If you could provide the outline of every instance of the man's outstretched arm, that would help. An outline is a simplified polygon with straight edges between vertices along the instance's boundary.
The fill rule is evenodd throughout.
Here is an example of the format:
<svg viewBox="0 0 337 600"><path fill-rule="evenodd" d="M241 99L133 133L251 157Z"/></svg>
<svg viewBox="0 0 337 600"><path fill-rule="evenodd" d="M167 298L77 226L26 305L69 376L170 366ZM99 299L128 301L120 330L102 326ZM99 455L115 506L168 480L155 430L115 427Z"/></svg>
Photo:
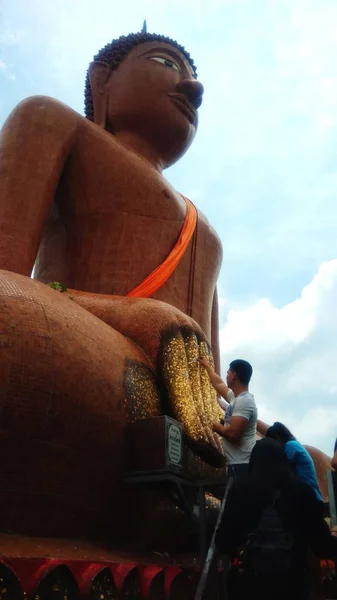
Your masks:
<svg viewBox="0 0 337 600"><path fill-rule="evenodd" d="M225 383L220 376L215 373L206 357L199 357L199 362L206 370L209 376L210 382L215 389L226 401L225 403L219 399L218 400L219 405L225 410L228 405L228 401L230 401L229 394L230 391L228 387Z"/></svg>

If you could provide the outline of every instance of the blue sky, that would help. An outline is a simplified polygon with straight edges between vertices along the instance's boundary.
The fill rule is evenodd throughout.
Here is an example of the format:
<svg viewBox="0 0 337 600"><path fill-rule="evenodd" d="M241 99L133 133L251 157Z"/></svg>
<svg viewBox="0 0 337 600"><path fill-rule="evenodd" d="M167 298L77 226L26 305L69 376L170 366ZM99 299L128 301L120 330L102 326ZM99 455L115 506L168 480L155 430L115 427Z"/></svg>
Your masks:
<svg viewBox="0 0 337 600"><path fill-rule="evenodd" d="M200 124L197 138L186 156L165 174L178 190L190 197L207 216L223 240L224 258L219 284L221 307L221 341L224 373L230 359L241 356L251 361L255 371L251 386L259 407L261 417L270 422L277 419L285 422L303 442L316 445L331 455L337 431L337 318L334 314L337 290L337 3L333 0L261 0L125 0L121 3L114 0L61 0L48 4L43 0L13 0L2 4L0 16L0 125L17 102L29 95L44 94L55 97L82 113L84 76L88 65L94 54L111 39L141 29L143 18L147 18L149 31L165 34L185 45L197 64L199 76L205 87L204 102L200 110Z"/></svg>

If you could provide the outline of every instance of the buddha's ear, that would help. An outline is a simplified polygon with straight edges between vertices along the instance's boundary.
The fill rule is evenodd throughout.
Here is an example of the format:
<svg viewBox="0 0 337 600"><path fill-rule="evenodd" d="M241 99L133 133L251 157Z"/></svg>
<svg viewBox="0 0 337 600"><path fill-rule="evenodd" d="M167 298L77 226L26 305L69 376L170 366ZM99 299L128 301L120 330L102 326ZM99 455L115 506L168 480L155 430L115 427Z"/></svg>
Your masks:
<svg viewBox="0 0 337 600"><path fill-rule="evenodd" d="M108 104L108 94L107 85L111 72L110 67L105 63L96 61L89 64L89 77L92 94L94 111L94 122L101 127L105 129L106 125Z"/></svg>

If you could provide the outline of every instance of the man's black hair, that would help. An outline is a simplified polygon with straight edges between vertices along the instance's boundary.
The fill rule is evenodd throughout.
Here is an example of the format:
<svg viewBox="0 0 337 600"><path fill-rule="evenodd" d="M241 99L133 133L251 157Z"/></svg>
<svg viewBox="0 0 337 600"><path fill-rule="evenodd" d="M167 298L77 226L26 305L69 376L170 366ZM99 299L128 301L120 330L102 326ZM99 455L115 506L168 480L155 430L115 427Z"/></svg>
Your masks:
<svg viewBox="0 0 337 600"><path fill-rule="evenodd" d="M276 422L267 430L266 437L276 440L279 436L285 443L292 440L296 440L296 439L290 431L285 425L280 422Z"/></svg>
<svg viewBox="0 0 337 600"><path fill-rule="evenodd" d="M231 362L229 366L232 371L235 372L238 378L243 385L248 385L250 381L253 371L252 367L248 361L241 359L236 359Z"/></svg>
<svg viewBox="0 0 337 600"><path fill-rule="evenodd" d="M131 50L138 45L150 41L164 42L174 46L184 55L191 65L195 77L197 77L197 71L193 60L183 46L180 45L175 41L168 37L161 35L144 32L133 33L126 36L122 36L110 42L95 55L93 60L99 62L107 63L111 70L115 70ZM89 77L89 72L87 72L85 86L85 114L88 119L94 121L94 111L92 94Z"/></svg>

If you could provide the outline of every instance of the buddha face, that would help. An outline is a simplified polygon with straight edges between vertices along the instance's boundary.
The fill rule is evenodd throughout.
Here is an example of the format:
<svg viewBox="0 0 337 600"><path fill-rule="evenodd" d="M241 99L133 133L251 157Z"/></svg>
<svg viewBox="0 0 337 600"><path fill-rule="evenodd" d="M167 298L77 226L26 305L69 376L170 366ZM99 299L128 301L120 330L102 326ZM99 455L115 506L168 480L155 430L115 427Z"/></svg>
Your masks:
<svg viewBox="0 0 337 600"><path fill-rule="evenodd" d="M135 46L115 70L111 71L104 86L104 94L92 85L95 109L100 99L99 94L106 97L106 129L117 136L122 132L137 136L151 145L162 168L170 166L185 152L193 140L197 129L198 119L197 110L202 102L203 86L195 79L191 65L181 52L174 46L164 42L150 41Z"/></svg>

